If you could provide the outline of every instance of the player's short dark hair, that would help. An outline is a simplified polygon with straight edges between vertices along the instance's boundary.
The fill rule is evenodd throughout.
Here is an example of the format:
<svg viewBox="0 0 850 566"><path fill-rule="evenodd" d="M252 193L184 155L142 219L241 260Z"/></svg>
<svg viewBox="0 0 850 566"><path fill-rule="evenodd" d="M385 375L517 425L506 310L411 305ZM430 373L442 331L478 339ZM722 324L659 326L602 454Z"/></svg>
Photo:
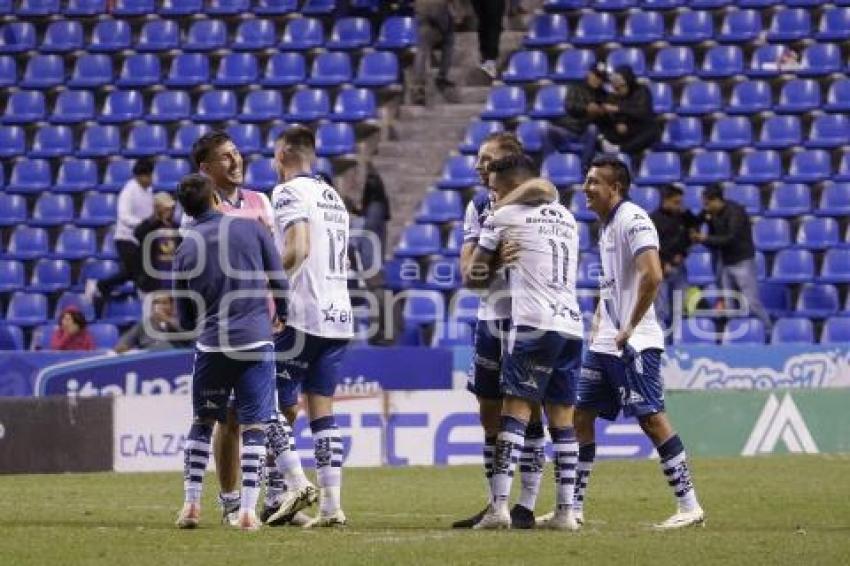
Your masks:
<svg viewBox="0 0 850 566"><path fill-rule="evenodd" d="M296 153L303 154L315 153L315 149L316 145L315 136L312 130L305 126L298 125L288 128L280 133L275 143L283 143L292 151Z"/></svg>
<svg viewBox="0 0 850 566"><path fill-rule="evenodd" d="M191 151L191 157L195 167L199 167L208 160L212 152L221 145L233 140L225 130L216 129L208 132L202 135L193 143Z"/></svg>
<svg viewBox="0 0 850 566"><path fill-rule="evenodd" d="M154 163L153 159L149 158L139 158L134 164L132 169L132 173L134 176L147 175L152 175L154 168Z"/></svg>
<svg viewBox="0 0 850 566"><path fill-rule="evenodd" d="M184 176L180 181L177 188L177 199L186 214L194 218L208 211L211 206L211 196L214 190L212 181L206 176L201 174L194 173Z"/></svg>
<svg viewBox="0 0 850 566"><path fill-rule="evenodd" d="M621 193L624 198L628 196L629 189L631 185L631 175L628 166L621 160L614 156L601 156L594 159L591 166L597 168L607 168L611 171L613 182L621 184Z"/></svg>
<svg viewBox="0 0 850 566"><path fill-rule="evenodd" d="M484 138L482 145L486 143L495 143L499 150L507 153L516 154L522 154L524 151L523 146L516 134L512 132L496 132L490 134Z"/></svg>
<svg viewBox="0 0 850 566"><path fill-rule="evenodd" d="M675 197L684 195L684 190L679 186L672 184L670 185L666 185L662 190L662 197L664 200Z"/></svg>
<svg viewBox="0 0 850 566"><path fill-rule="evenodd" d="M491 161L486 169L491 173L510 174L536 174L534 163L531 158L523 153L510 153L504 157Z"/></svg>
<svg viewBox="0 0 850 566"><path fill-rule="evenodd" d="M722 187L718 184L713 184L708 186L703 190L702 195L703 198L709 200L724 200L724 196Z"/></svg>

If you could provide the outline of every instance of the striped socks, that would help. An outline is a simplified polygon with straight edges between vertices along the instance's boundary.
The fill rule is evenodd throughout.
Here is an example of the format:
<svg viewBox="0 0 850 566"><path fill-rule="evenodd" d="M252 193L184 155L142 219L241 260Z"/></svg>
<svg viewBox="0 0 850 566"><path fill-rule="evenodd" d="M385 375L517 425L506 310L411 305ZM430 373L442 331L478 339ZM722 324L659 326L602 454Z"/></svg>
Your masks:
<svg viewBox="0 0 850 566"><path fill-rule="evenodd" d="M596 453L596 443L589 443L579 447L575 489L574 498L572 508L579 513L583 512L583 506L586 492Z"/></svg>
<svg viewBox="0 0 850 566"><path fill-rule="evenodd" d="M578 445L573 427L565 427L561 428L551 427L550 432L553 444L556 493L556 509L565 510L573 505L575 492L578 458Z"/></svg>
<svg viewBox="0 0 850 566"><path fill-rule="evenodd" d="M191 427L184 448L184 491L186 503L200 503L203 483L203 479L210 455L212 429L211 425L195 423Z"/></svg>
<svg viewBox="0 0 850 566"><path fill-rule="evenodd" d="M325 515L332 515L341 509L341 472L343 456L343 450L341 438L333 415L316 419L310 422L311 431L314 441L314 447L318 485L320 489L320 514Z"/></svg>
<svg viewBox="0 0 850 566"><path fill-rule="evenodd" d="M524 440L527 424L511 416L502 415L500 431L495 446L493 469L493 505L507 505L513 478Z"/></svg>
<svg viewBox="0 0 850 566"><path fill-rule="evenodd" d="M256 513L256 506L259 496L262 477L263 459L266 455L266 435L263 429L255 428L249 428L242 431L242 446L240 455L242 478L240 513Z"/></svg>
<svg viewBox="0 0 850 566"><path fill-rule="evenodd" d="M657 448L661 461L661 467L676 498L681 511L691 511L699 507L687 462L686 453L683 443L678 435L675 434Z"/></svg>
<svg viewBox="0 0 850 566"><path fill-rule="evenodd" d="M542 422L530 422L526 429L524 441L519 460L522 487L518 504L532 511L535 508L545 464L545 438Z"/></svg>
<svg viewBox="0 0 850 566"><path fill-rule="evenodd" d="M485 478L487 482L490 498L492 499L492 493L493 489L492 485L493 471L493 462L496 440L496 436L485 436L483 447L483 459L485 475Z"/></svg>

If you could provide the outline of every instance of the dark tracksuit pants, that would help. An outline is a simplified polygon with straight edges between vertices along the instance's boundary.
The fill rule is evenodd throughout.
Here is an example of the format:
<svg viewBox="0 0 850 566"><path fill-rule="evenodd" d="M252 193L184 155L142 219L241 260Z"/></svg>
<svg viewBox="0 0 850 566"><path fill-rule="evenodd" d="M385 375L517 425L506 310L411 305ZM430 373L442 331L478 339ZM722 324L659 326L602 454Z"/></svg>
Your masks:
<svg viewBox="0 0 850 566"><path fill-rule="evenodd" d="M491 60L497 60L499 55L499 49L500 37L502 30L502 21L505 10L505 0L472 0L473 7L478 19L478 35L480 52L482 61Z"/></svg>

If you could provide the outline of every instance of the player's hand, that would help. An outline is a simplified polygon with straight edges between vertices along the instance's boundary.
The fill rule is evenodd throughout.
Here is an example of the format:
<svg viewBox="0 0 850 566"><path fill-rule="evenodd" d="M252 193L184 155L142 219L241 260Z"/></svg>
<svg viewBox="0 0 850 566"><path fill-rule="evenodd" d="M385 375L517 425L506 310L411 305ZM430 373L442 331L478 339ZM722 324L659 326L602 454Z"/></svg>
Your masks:
<svg viewBox="0 0 850 566"><path fill-rule="evenodd" d="M513 263L519 259L520 245L513 241L508 240L502 243L499 252L499 265L504 266Z"/></svg>
<svg viewBox="0 0 850 566"><path fill-rule="evenodd" d="M272 331L273 335L277 335L283 332L286 326L285 321L281 320L279 317L275 316L274 320L272 322Z"/></svg>
<svg viewBox="0 0 850 566"><path fill-rule="evenodd" d="M620 330L617 334L615 338L615 344L618 350L622 350L626 347L628 340L631 336L632 332L629 330Z"/></svg>

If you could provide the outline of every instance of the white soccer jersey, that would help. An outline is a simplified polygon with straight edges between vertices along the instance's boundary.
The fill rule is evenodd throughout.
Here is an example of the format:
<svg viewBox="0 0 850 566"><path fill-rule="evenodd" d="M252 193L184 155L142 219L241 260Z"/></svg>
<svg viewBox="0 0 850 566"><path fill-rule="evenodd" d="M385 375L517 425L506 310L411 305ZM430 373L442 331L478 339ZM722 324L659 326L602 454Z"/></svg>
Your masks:
<svg viewBox="0 0 850 566"><path fill-rule="evenodd" d="M558 331L580 339L583 335L582 319L576 296L577 267L579 246L577 225L574 216L562 205L556 203L539 205L510 205L497 210L484 224L479 239L479 246L490 251L495 251L501 241L510 240L520 245L519 257L509 268L507 277L512 299L511 323L541 329Z"/></svg>
<svg viewBox="0 0 850 566"><path fill-rule="evenodd" d="M287 228L298 222L307 222L309 232L309 254L297 271L290 277L290 297L287 324L306 333L327 338L350 338L353 334L352 310L347 286L349 225L349 216L342 200L333 187L314 177L305 175L297 177L275 187L272 194L272 204L279 233L283 235Z"/></svg>
<svg viewBox="0 0 850 566"><path fill-rule="evenodd" d="M615 345L615 338L621 325L627 324L638 297L638 279L635 264L635 257L648 248L659 249L659 240L655 226L645 211L630 201L621 201L610 214L609 219L602 228L599 240L602 275L600 279L600 306L601 316L598 330L590 346L591 351L616 355L620 354ZM635 350L640 351L650 348L664 349L664 340L662 330L656 319L654 307L650 306L635 329L628 342Z"/></svg>
<svg viewBox="0 0 850 566"><path fill-rule="evenodd" d="M477 316L479 320L498 320L510 318L511 313L511 304L508 296L507 283L502 273L497 273L492 280L489 288L482 292ZM464 233L464 244L471 242L478 243L483 223L492 213L492 200L489 194L479 194L469 202L466 210L463 227Z"/></svg>

